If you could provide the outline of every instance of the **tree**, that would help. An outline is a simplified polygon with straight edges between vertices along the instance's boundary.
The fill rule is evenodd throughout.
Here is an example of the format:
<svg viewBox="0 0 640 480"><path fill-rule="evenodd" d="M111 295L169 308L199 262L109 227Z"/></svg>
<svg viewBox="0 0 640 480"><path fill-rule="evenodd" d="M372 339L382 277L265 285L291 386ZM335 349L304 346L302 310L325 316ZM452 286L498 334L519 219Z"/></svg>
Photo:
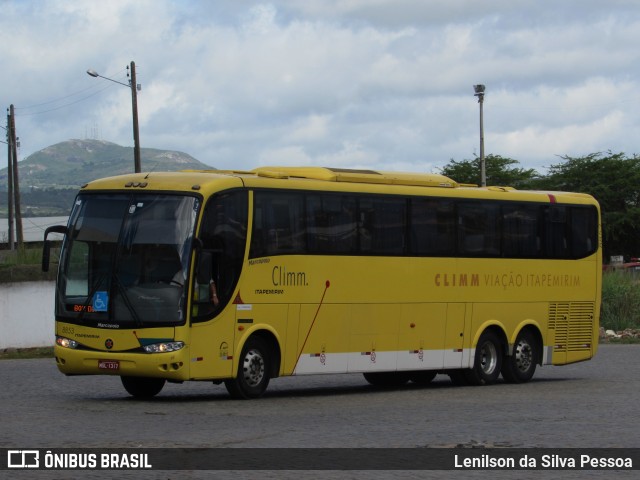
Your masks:
<svg viewBox="0 0 640 480"><path fill-rule="evenodd" d="M530 188L532 184L540 175L533 169L525 169L514 166L520 163L516 160L496 155L490 154L485 157L485 164L487 181L487 185L511 186L520 189L525 189ZM473 160L468 160L456 161L451 158L450 162L441 169L441 173L446 176L451 178L459 183L472 184L480 185L480 158L477 157Z"/></svg>

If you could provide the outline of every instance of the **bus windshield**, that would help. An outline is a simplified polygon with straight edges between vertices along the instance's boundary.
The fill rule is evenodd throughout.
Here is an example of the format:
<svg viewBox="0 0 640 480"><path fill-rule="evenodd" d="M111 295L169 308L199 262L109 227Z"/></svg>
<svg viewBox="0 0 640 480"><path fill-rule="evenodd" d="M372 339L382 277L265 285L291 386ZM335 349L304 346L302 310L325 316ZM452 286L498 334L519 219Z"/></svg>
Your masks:
<svg viewBox="0 0 640 480"><path fill-rule="evenodd" d="M178 325L185 322L186 294L186 281L196 220L200 203L196 197L177 195L141 193L124 194L82 194L78 196L70 217L66 243L60 263L56 310L57 316L68 322L110 328L123 328Z"/></svg>

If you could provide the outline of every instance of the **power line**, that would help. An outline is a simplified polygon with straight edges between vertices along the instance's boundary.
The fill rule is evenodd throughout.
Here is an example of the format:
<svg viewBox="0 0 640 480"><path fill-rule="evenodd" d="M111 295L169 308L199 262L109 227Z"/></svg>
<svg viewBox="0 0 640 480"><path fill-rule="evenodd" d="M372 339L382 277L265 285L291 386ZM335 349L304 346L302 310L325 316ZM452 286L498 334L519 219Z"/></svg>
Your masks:
<svg viewBox="0 0 640 480"><path fill-rule="evenodd" d="M89 87L65 96L23 107L16 107L17 115L22 116L30 116L48 113L54 111L79 103L100 93L111 87L113 85L106 85L103 87L96 90L96 86L93 85ZM88 91L94 91L94 92L77 100L62 104L55 107L33 112L25 112L25 110L34 109L48 105L54 104L79 95ZM120 75L125 71L124 69L116 73L116 75Z"/></svg>
<svg viewBox="0 0 640 480"><path fill-rule="evenodd" d="M34 112L25 113L21 113L17 116L30 116L42 114L47 113L61 109L81 102L98 94L102 92L107 89L112 87L112 85L108 84L105 87L89 95L72 102L67 103L50 109ZM49 103L54 103L52 102L46 102ZM40 105L47 104L45 103Z"/></svg>
<svg viewBox="0 0 640 480"><path fill-rule="evenodd" d="M84 89L66 96L58 98L48 101L33 105L22 107L16 107L16 109L21 110L36 108L46 105L58 102L77 95L90 90L94 90L96 86L91 86Z"/></svg>

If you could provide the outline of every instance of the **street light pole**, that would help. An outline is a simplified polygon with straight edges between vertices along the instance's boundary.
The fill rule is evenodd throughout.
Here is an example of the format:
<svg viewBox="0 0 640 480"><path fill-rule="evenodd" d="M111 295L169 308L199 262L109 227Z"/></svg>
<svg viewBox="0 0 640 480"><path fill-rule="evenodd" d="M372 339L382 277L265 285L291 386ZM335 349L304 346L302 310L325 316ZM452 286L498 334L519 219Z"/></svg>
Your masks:
<svg viewBox="0 0 640 480"><path fill-rule="evenodd" d="M475 95L473 95L478 97L478 102L480 106L480 116L479 120L480 128L480 156L481 178L481 186L486 188L486 168L484 152L484 139L483 116L483 103L484 99L485 85L479 84L474 86Z"/></svg>
<svg viewBox="0 0 640 480"><path fill-rule="evenodd" d="M135 66L135 62L131 61L130 66L131 76L129 85L107 77L100 75L93 69L88 69L86 73L93 77L99 77L121 85L123 85L131 89L132 101L133 125L134 151L134 169L135 173L141 172L141 166L140 145L139 136L138 117L137 94L137 88Z"/></svg>

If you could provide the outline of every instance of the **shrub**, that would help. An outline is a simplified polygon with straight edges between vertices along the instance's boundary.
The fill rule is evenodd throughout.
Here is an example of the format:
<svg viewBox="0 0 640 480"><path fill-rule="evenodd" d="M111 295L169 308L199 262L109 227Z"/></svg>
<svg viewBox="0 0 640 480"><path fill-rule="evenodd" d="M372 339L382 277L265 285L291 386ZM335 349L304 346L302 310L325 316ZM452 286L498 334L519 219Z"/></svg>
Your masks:
<svg viewBox="0 0 640 480"><path fill-rule="evenodd" d="M602 327L616 331L623 330L629 328L638 328L640 325L640 278L631 272L617 271L610 271L603 274L602 289L602 304L600 322Z"/></svg>

